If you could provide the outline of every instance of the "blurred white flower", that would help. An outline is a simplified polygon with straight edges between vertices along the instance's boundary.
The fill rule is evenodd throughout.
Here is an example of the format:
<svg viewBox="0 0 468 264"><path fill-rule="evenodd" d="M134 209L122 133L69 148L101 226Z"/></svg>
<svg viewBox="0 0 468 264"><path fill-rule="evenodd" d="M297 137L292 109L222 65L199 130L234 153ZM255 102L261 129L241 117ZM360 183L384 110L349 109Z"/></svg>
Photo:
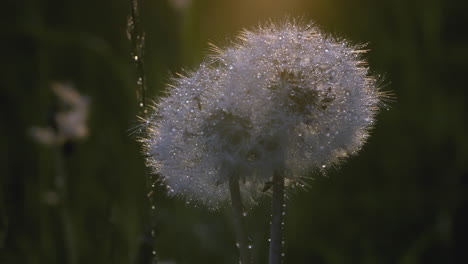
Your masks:
<svg viewBox="0 0 468 264"><path fill-rule="evenodd" d="M252 31L244 31L237 42L223 50L218 48L196 71L174 79L166 97L160 99L155 105L154 112L144 121L148 131L142 139L149 165L157 173L161 175L171 194L185 196L188 201L196 201L214 207L229 199L228 184L230 177L239 177L241 181L241 192L248 202L255 203L256 198L268 184L275 170L284 170L287 186L292 186L313 170L324 169L359 150L367 137L379 105L380 94L361 57L363 51L345 41L340 41L324 35L316 27L292 22L286 22L281 24L269 24Z"/></svg>
<svg viewBox="0 0 468 264"><path fill-rule="evenodd" d="M66 106L63 110L53 113L53 121L56 127L32 127L30 130L32 136L39 142L48 145L60 145L69 140L73 141L83 139L87 137L88 133L87 121L89 112L89 99L85 96L83 96L73 88L71 86L59 83L53 83L51 88L60 101L60 103Z"/></svg>

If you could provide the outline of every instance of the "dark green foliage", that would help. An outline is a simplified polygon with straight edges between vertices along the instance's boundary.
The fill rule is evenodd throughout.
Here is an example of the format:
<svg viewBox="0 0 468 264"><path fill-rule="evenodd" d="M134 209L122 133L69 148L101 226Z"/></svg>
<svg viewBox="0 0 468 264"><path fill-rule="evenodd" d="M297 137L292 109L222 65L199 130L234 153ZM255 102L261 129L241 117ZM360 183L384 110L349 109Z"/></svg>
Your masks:
<svg viewBox="0 0 468 264"><path fill-rule="evenodd" d="M211 212L165 196L163 188L155 187L151 195L152 205L147 197L152 183L138 144L131 133L137 125L138 103L136 93L138 74L131 59L131 47L125 33L131 0L75 1L7 0L2 2L0 24L0 263L151 263L154 249L159 260L179 263L237 263L230 210ZM205 42L224 43L225 37L268 18L301 15L307 20L315 20L324 30L368 45L371 50L367 56L372 69L386 74L382 84L397 97L388 111L383 110L369 141L359 155L349 160L338 170L330 170L325 178L314 174L307 192L300 190L290 191L285 224L285 263L397 263L401 264L430 263L466 263L468 258L463 242L467 243L468 203L468 165L466 65L468 58L468 40L462 31L466 28L466 3L461 1L423 0L403 1L336 0L330 1L239 1L195 1L186 10L176 10L163 0L141 2L141 15L146 37L146 66L148 97L160 96L171 72L197 65L208 49ZM48 147L35 142L28 133L31 126L49 126L56 101L50 88L53 81L70 82L81 93L91 98L89 137L81 142L72 142L60 147ZM266 263L270 201L264 200L245 217L252 241L254 263Z"/></svg>

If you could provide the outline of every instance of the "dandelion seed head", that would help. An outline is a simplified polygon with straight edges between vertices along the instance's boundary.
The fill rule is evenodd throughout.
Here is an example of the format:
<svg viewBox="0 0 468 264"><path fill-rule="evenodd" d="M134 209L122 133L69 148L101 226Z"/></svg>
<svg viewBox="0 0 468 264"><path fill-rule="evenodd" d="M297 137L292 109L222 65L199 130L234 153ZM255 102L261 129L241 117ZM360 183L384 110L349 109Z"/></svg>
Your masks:
<svg viewBox="0 0 468 264"><path fill-rule="evenodd" d="M369 76L367 68L361 65L362 60L359 48L344 41L339 41L320 32L316 27L287 22L282 24L270 24L253 31L244 31L238 43L217 55L225 65L231 65L230 78L223 87L229 90L238 90L239 95L243 91L252 98L252 113L259 113L258 124L276 136L276 141L287 141L280 152L285 160L286 169L292 177L298 177L315 168L325 168L345 157L358 151L364 142L373 123L379 101L379 95L375 79Z"/></svg>
<svg viewBox="0 0 468 264"><path fill-rule="evenodd" d="M379 93L374 79L363 64L359 47L322 34L316 27L292 22L279 24L269 24L250 31L244 31L236 42L225 49L220 49L196 70L173 80L167 96L155 103L155 109L148 118L147 135L142 139L148 158L148 164L159 174L172 193L215 207L229 198L227 185L231 177L240 178L242 196L253 204L275 171L284 169L287 185L293 186L312 170L324 170L348 156L356 153L364 143L379 107Z"/></svg>

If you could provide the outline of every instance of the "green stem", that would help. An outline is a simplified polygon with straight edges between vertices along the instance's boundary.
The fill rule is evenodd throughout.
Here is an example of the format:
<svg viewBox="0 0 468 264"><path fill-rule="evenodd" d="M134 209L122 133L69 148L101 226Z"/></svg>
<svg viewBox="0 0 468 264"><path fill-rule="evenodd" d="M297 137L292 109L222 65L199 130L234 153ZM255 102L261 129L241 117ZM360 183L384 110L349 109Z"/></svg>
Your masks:
<svg viewBox="0 0 468 264"><path fill-rule="evenodd" d="M269 259L269 264L281 264L282 242L282 227L284 207L284 177L282 173L276 171L273 176L273 183L272 206L272 214L270 230L270 236Z"/></svg>
<svg viewBox="0 0 468 264"><path fill-rule="evenodd" d="M68 198L68 189L67 176L64 159L62 145L60 145L55 149L56 155L56 172L55 185L60 198L60 204L59 208L61 221L64 234L64 243L66 248L67 256L67 262L72 264L77 263L76 242L74 234L72 219L69 209Z"/></svg>
<svg viewBox="0 0 468 264"><path fill-rule="evenodd" d="M240 257L241 264L250 264L250 253L248 247L248 240L244 225L243 216L243 210L241 196L240 192L239 179L236 177L232 177L229 182L229 187L231 198L231 202L234 221L234 226L236 235L237 245L239 249Z"/></svg>
<svg viewBox="0 0 468 264"><path fill-rule="evenodd" d="M138 77L137 84L138 85L137 96L138 100L140 100L140 106L144 106L146 103L146 79L144 61L145 36L141 22L140 15L139 0L131 0L131 6L130 19L128 22L127 28L131 42L132 46L132 56L136 66L137 70Z"/></svg>

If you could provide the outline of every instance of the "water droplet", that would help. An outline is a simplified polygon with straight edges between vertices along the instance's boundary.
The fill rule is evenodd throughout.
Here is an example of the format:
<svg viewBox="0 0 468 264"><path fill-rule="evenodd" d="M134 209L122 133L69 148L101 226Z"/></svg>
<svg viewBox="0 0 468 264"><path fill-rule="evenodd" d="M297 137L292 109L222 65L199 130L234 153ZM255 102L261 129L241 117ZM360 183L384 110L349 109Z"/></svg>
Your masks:
<svg viewBox="0 0 468 264"><path fill-rule="evenodd" d="M253 247L253 245L248 245L248 249L252 249Z"/></svg>
<svg viewBox="0 0 468 264"><path fill-rule="evenodd" d="M326 168L326 165L323 165L320 167L325 168Z"/></svg>

